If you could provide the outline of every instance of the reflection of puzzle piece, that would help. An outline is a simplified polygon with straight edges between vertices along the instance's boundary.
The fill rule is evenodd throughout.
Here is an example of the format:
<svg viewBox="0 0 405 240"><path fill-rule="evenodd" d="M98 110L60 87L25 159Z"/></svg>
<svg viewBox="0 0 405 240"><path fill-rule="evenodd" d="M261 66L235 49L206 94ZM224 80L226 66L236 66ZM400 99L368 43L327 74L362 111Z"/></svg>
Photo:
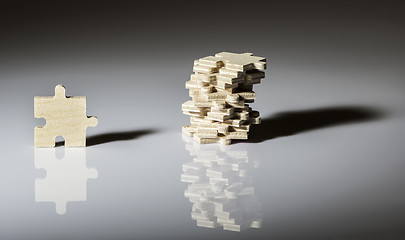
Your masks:
<svg viewBox="0 0 405 240"><path fill-rule="evenodd" d="M63 159L57 159L55 156L55 149L35 149L35 168L42 168L46 170L46 175L45 179L35 179L35 202L55 202L56 206L56 212L63 215L66 211L66 204L70 201L86 201L86 183L88 178L96 179L98 175L97 170L92 168L88 169L86 166L86 154L85 149L79 149L65 148L65 155Z"/></svg>
<svg viewBox="0 0 405 240"><path fill-rule="evenodd" d="M252 177L248 175L248 169L256 165L248 160L248 151L241 149L229 148L219 145L202 145L198 144L187 138L183 138L186 142L186 148L193 157L193 161L188 163L183 164L183 172L181 176L181 181L189 183L183 195L192 203L191 218L197 222L197 226L209 228L213 228L222 226L224 230L235 231L241 231L248 228L260 228L262 220L262 205L258 197L255 195L252 183Z"/></svg>
<svg viewBox="0 0 405 240"><path fill-rule="evenodd" d="M98 122L96 117L86 117L86 97L65 97L65 88L61 85L55 86L55 96L45 97L34 97L34 112L35 118L46 118L46 125L42 127L35 127L35 147L55 147L55 138L58 136L63 136L65 140L65 146L70 147L84 147L86 144L86 129L88 126L92 127L96 126Z"/></svg>

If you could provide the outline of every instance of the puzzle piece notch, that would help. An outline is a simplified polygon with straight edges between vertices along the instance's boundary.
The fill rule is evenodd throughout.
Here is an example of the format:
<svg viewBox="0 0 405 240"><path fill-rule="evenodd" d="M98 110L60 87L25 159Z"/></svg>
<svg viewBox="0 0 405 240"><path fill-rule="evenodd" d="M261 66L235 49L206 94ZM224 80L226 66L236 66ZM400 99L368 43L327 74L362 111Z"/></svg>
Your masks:
<svg viewBox="0 0 405 240"><path fill-rule="evenodd" d="M55 88L55 96L43 97L34 97L34 114L35 118L45 118L46 122L44 126L35 128L35 147L55 147L55 138L58 136L63 136L65 140L65 147L86 147L86 127L95 127L98 123L98 119L95 117L88 117L86 114L86 97L66 97L64 85L57 85Z"/></svg>

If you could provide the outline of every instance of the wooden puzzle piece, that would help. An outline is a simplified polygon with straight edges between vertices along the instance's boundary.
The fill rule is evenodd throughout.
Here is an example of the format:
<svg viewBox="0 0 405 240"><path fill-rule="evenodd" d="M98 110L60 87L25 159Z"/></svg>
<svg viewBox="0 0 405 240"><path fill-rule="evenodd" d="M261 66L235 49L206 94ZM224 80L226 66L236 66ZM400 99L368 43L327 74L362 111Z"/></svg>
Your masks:
<svg viewBox="0 0 405 240"><path fill-rule="evenodd" d="M216 80L216 78L217 74L205 74L193 73L195 74L191 74L190 79L190 80L199 81L207 82L208 83L214 80Z"/></svg>
<svg viewBox="0 0 405 240"><path fill-rule="evenodd" d="M207 65L203 63L202 63L198 60L197 59L194 63L193 71L197 73L204 74L211 74L218 73L220 67L223 67L221 66L215 66Z"/></svg>
<svg viewBox="0 0 405 240"><path fill-rule="evenodd" d="M246 80L257 79L257 78L260 79L265 77L265 72L257 70L258 69L253 69L255 70L250 70L246 72L245 78Z"/></svg>
<svg viewBox="0 0 405 240"><path fill-rule="evenodd" d="M88 117L86 114L86 97L66 97L65 92L65 87L61 85L57 85L55 88L55 96L43 97L34 97L34 112L35 118L45 118L46 122L45 126L35 128L34 139L35 147L55 147L55 139L58 135L64 137L66 147L86 147L86 127L94 127L97 125L98 121L96 117Z"/></svg>
<svg viewBox="0 0 405 240"><path fill-rule="evenodd" d="M260 57L252 56L252 53L245 53L239 54L227 52L223 52L215 54L215 57L220 57L225 64L225 67L229 69L234 69L240 71L244 71L252 69L258 69L262 70L266 69L266 59L262 57Z"/></svg>
<svg viewBox="0 0 405 240"><path fill-rule="evenodd" d="M219 68L223 67L224 65L223 59L221 57L213 56L208 56L194 61L194 65L202 65L210 67Z"/></svg>
<svg viewBox="0 0 405 240"><path fill-rule="evenodd" d="M240 71L246 71L252 69L257 69L264 70L266 67L266 58L260 57L252 56L252 53L244 53L240 54L228 52L222 52L216 54L212 56L205 57L198 60L194 61L194 66L204 66L207 70L201 72L204 73L209 73L208 69L215 69L216 70L225 66L225 68Z"/></svg>

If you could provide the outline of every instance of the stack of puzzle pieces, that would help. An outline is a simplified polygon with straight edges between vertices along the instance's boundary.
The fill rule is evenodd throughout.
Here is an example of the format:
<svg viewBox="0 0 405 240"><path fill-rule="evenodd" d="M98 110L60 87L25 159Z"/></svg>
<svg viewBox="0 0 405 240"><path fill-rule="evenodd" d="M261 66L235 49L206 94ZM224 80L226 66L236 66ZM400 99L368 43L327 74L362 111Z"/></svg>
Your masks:
<svg viewBox="0 0 405 240"><path fill-rule="evenodd" d="M256 95L253 89L253 84L258 84L265 75L263 70L266 68L266 60L261 57L256 57L249 53L238 54L226 52L222 52L212 56L205 57L195 61L193 71L190 80L186 82L186 87L192 100L185 102L182 106L183 113L191 116L190 119L191 125L182 128L183 133L194 138L199 143L219 143L227 145L230 144L232 139L248 139L248 133L251 124L260 124L260 119L259 112L251 109L248 104L254 102Z"/></svg>
<svg viewBox="0 0 405 240"><path fill-rule="evenodd" d="M192 204L191 218L197 221L197 225L201 227L213 228L222 226L224 230L235 231L240 231L249 228L261 228L262 216L261 212L262 206L258 198L254 193L254 189L252 185L252 178L248 175L248 171L252 164L248 160L247 151L224 151L218 148L210 149L202 149L203 145L196 145L190 144L186 147L194 158L193 162L183 164L183 173L181 176L181 181L190 183L185 191L185 196Z"/></svg>

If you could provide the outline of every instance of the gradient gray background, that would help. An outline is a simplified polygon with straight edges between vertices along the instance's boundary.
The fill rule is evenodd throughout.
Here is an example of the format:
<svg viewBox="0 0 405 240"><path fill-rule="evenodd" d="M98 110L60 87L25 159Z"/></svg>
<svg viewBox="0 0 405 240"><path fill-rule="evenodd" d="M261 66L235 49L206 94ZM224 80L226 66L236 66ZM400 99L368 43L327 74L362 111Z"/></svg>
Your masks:
<svg viewBox="0 0 405 240"><path fill-rule="evenodd" d="M384 1L250 1L242 3L199 1L161 3L153 1L137 4L133 1L48 1L1 1L0 6L0 104L1 113L0 239L265 239L394 239L405 239L405 80L405 47L404 8L400 2ZM181 104L189 99L185 84L192 72L193 60L223 51L250 52L268 59L267 77L255 89L258 97L252 107L261 112L263 125L255 128L250 142L233 144L230 149L246 151L250 160L260 162L259 167L251 172L256 193L263 204L263 227L237 233L197 227L190 215L192 206L183 195L188 184L179 182L183 163L192 161L181 135L181 126L188 124L189 118L181 113ZM66 215L57 215L53 203L36 203L34 197L35 178L43 178L47 173L34 167L33 128L45 121L33 118L33 97L53 95L56 84L66 85L68 95L87 96L87 114L99 117L99 126L87 130L91 145L84 150L87 157L87 166L98 170L98 178L87 182L87 201L68 203Z"/></svg>

